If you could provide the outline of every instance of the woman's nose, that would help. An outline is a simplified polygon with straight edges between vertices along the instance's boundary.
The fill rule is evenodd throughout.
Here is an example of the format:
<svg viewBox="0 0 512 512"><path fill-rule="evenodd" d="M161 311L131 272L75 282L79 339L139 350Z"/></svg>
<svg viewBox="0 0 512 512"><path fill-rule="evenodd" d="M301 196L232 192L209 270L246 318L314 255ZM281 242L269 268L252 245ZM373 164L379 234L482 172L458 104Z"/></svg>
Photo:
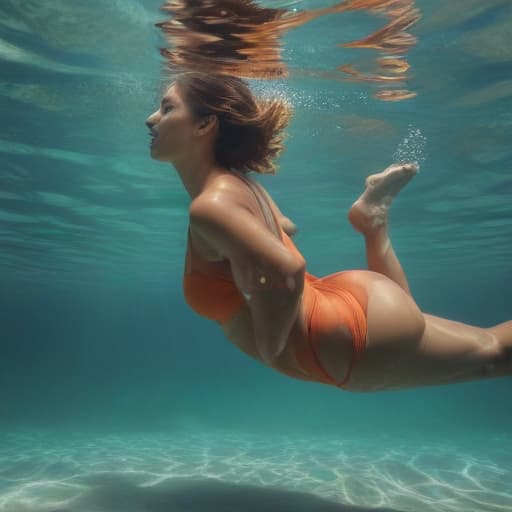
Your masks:
<svg viewBox="0 0 512 512"><path fill-rule="evenodd" d="M155 117L156 113L152 113L147 119L145 123L148 128L151 129L156 123Z"/></svg>
<svg viewBox="0 0 512 512"><path fill-rule="evenodd" d="M153 117L154 116L150 116L146 121L145 123L147 127L148 127L150 131L151 129L152 131L153 127L156 123Z"/></svg>

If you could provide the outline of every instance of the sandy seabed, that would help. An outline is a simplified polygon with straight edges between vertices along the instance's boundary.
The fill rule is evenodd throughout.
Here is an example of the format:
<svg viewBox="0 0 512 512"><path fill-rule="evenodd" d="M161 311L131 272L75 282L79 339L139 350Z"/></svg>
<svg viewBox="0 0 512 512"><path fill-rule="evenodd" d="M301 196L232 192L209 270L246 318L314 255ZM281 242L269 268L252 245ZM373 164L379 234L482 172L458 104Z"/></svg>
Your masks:
<svg viewBox="0 0 512 512"><path fill-rule="evenodd" d="M378 438L327 439L323 438L293 439L283 436L266 439L226 432L207 433L99 435L73 433L66 436L39 432L0 433L0 512L183 512L224 511L306 512L393 511L437 512L452 511L477 512L512 510L512 435L476 438L459 445L444 442L424 444L409 440Z"/></svg>

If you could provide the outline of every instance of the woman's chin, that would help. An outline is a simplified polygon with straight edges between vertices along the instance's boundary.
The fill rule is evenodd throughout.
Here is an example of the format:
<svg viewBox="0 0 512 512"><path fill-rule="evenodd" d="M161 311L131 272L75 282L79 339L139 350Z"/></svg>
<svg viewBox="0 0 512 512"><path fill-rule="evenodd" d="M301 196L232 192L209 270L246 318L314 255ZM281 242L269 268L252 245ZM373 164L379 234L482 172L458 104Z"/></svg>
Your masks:
<svg viewBox="0 0 512 512"><path fill-rule="evenodd" d="M171 160L170 156L164 152L164 153L161 152L155 144L151 145L150 146L150 154L151 158L159 161L166 162L170 162Z"/></svg>
<svg viewBox="0 0 512 512"><path fill-rule="evenodd" d="M161 156L160 156L158 151L154 146L150 146L150 154L151 158L157 160L161 160Z"/></svg>
<svg viewBox="0 0 512 512"><path fill-rule="evenodd" d="M149 154L153 160L157 160L160 162L170 162L169 157L167 157L156 151L152 148L151 149Z"/></svg>

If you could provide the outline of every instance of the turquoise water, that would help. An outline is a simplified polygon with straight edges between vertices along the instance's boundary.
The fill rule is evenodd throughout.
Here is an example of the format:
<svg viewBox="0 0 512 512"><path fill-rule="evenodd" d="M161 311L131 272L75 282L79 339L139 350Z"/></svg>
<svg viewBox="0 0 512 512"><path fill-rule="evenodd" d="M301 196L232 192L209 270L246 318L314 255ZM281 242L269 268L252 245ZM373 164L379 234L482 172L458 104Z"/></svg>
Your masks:
<svg viewBox="0 0 512 512"><path fill-rule="evenodd" d="M0 213L0 512L193 511L213 510L326 511L512 511L511 378L370 394L351 393L319 384L293 380L263 366L228 344L217 325L197 316L185 304L181 291L189 199L172 166L151 161L145 119L156 108L164 82L157 48L165 45L153 23L162 19L158 0L17 2L4 0L0 3ZM408 54L412 77L407 84L419 96L403 102L377 102L374 85L334 81L305 75L364 58L366 51L342 49L335 45L362 37L383 23L361 12L318 19L285 36L283 57L291 69L290 80L252 83L258 92L278 92L291 100L296 110L278 175L257 177L300 230L294 239L315 276L366 265L363 239L351 227L345 214L363 188L365 177L398 160L418 161L422 170L394 201L390 216L391 237L419 307L425 312L485 327L511 318L512 256L512 90L509 33L512 5L508 0L418 0L423 19L412 29L419 42ZM297 9L325 6L326 2L295 2Z"/></svg>

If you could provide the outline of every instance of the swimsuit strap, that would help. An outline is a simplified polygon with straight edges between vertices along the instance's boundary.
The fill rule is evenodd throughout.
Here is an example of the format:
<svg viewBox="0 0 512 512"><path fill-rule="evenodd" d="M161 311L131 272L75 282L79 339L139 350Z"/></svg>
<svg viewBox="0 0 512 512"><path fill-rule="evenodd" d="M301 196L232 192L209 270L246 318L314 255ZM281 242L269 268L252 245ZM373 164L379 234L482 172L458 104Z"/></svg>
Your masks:
<svg viewBox="0 0 512 512"><path fill-rule="evenodd" d="M273 212L266 197L263 197L263 190L259 184L255 181L251 181L245 176L241 172L237 172L237 174L249 187L255 196L259 204L265 218L267 224L275 235L281 240L282 240L281 230ZM252 186L254 183L254 187Z"/></svg>

